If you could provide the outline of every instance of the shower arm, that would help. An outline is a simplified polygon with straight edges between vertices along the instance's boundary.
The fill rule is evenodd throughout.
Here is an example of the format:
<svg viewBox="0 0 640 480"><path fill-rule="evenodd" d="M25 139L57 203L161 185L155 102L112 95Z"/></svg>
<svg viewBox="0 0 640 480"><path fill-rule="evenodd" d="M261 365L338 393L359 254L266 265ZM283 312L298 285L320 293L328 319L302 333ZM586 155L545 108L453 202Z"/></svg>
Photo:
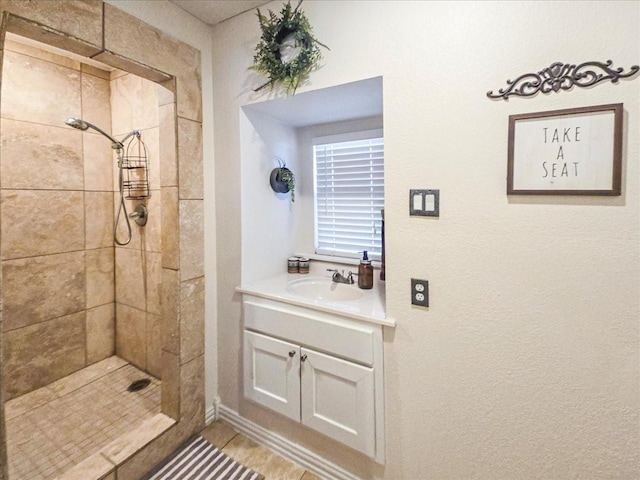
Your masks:
<svg viewBox="0 0 640 480"><path fill-rule="evenodd" d="M140 137L140 130L134 130L128 134L121 140L119 141L114 138L113 137L94 125L89 124L89 126L105 136L112 141L112 148L115 150L120 150L124 149L124 142L128 139L133 136Z"/></svg>
<svg viewBox="0 0 640 480"><path fill-rule="evenodd" d="M121 141L119 141L114 138L110 135L94 125L90 124L87 123L89 127L97 131L112 141L112 148L116 150L122 149L124 148L124 144L123 143L124 139ZM131 136L133 134L129 134L125 139Z"/></svg>

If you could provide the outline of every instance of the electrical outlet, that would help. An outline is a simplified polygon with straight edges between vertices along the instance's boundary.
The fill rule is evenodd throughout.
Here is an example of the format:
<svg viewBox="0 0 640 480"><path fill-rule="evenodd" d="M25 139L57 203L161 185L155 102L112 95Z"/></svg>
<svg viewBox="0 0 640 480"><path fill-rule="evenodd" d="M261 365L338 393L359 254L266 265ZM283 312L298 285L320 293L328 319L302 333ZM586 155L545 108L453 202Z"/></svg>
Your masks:
<svg viewBox="0 0 640 480"><path fill-rule="evenodd" d="M411 279L411 303L414 305L429 307L428 281L419 279Z"/></svg>

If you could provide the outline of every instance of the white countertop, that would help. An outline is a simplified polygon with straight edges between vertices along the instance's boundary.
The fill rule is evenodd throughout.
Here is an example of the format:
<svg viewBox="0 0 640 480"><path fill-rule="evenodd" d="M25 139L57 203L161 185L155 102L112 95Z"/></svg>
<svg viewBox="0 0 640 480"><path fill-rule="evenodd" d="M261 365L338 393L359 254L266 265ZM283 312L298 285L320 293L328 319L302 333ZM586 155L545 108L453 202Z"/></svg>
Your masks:
<svg viewBox="0 0 640 480"><path fill-rule="evenodd" d="M333 301L313 299L293 293L288 288L289 282L306 278L317 278L319 275L293 274L284 273L264 280L237 287L236 291L246 294L283 302L289 304L308 308L328 313L332 313L367 322L391 327L395 327L395 321L386 318L385 307L385 291L383 282L374 282L374 287L369 290L360 289L362 296L356 300L340 301ZM353 285L341 285L342 288L351 288L358 289L357 283Z"/></svg>

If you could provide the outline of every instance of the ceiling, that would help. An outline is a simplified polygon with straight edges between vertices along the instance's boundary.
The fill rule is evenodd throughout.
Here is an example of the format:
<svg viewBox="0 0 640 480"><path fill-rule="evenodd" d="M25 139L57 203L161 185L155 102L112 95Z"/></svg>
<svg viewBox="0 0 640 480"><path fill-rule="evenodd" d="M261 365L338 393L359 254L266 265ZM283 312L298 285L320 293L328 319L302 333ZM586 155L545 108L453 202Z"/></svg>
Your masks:
<svg viewBox="0 0 640 480"><path fill-rule="evenodd" d="M171 2L200 20L210 25L214 25L239 14L269 3L268 1L242 0L170 0Z"/></svg>

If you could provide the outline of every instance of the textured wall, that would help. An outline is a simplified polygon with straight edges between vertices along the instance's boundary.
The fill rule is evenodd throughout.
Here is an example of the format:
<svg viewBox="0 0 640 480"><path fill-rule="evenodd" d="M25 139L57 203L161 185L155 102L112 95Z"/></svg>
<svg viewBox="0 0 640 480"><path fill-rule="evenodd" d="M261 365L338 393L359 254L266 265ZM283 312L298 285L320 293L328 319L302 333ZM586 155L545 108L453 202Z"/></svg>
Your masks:
<svg viewBox="0 0 640 480"><path fill-rule="evenodd" d="M7 400L43 386L114 353L113 250L110 231L113 223L112 162L110 144L94 131L81 132L63 125L67 117L82 117L108 130L111 122L109 100L109 73L27 45L8 40L5 45L1 117L1 147L0 180L2 200L2 255L4 318L4 362Z"/></svg>
<svg viewBox="0 0 640 480"><path fill-rule="evenodd" d="M240 301L233 288L240 283L241 224L235 207L219 209L216 222L219 276L219 392L223 403L258 423L307 446L364 478L638 478L640 392L639 388L640 188L639 153L640 79L506 102L489 100L485 94L518 75L539 70L557 61L572 63L612 59L615 65L627 68L640 62L639 2L326 2L307 0L303 5L318 39L329 46L322 66L300 92L382 75L384 84L385 174L387 246L387 313L399 326L385 331L387 466L379 467L242 400L240 384ZM619 102L625 106L622 197L543 197L506 195L508 115ZM216 204L234 206L240 201L240 135L238 126L241 105L268 98L250 92L262 79L248 71L260 32L254 12L249 12L214 27L214 88L216 179ZM410 188L440 188L440 218L409 218L407 201ZM409 305L410 277L430 279L431 308L425 310ZM279 12L280 1L268 5Z"/></svg>

